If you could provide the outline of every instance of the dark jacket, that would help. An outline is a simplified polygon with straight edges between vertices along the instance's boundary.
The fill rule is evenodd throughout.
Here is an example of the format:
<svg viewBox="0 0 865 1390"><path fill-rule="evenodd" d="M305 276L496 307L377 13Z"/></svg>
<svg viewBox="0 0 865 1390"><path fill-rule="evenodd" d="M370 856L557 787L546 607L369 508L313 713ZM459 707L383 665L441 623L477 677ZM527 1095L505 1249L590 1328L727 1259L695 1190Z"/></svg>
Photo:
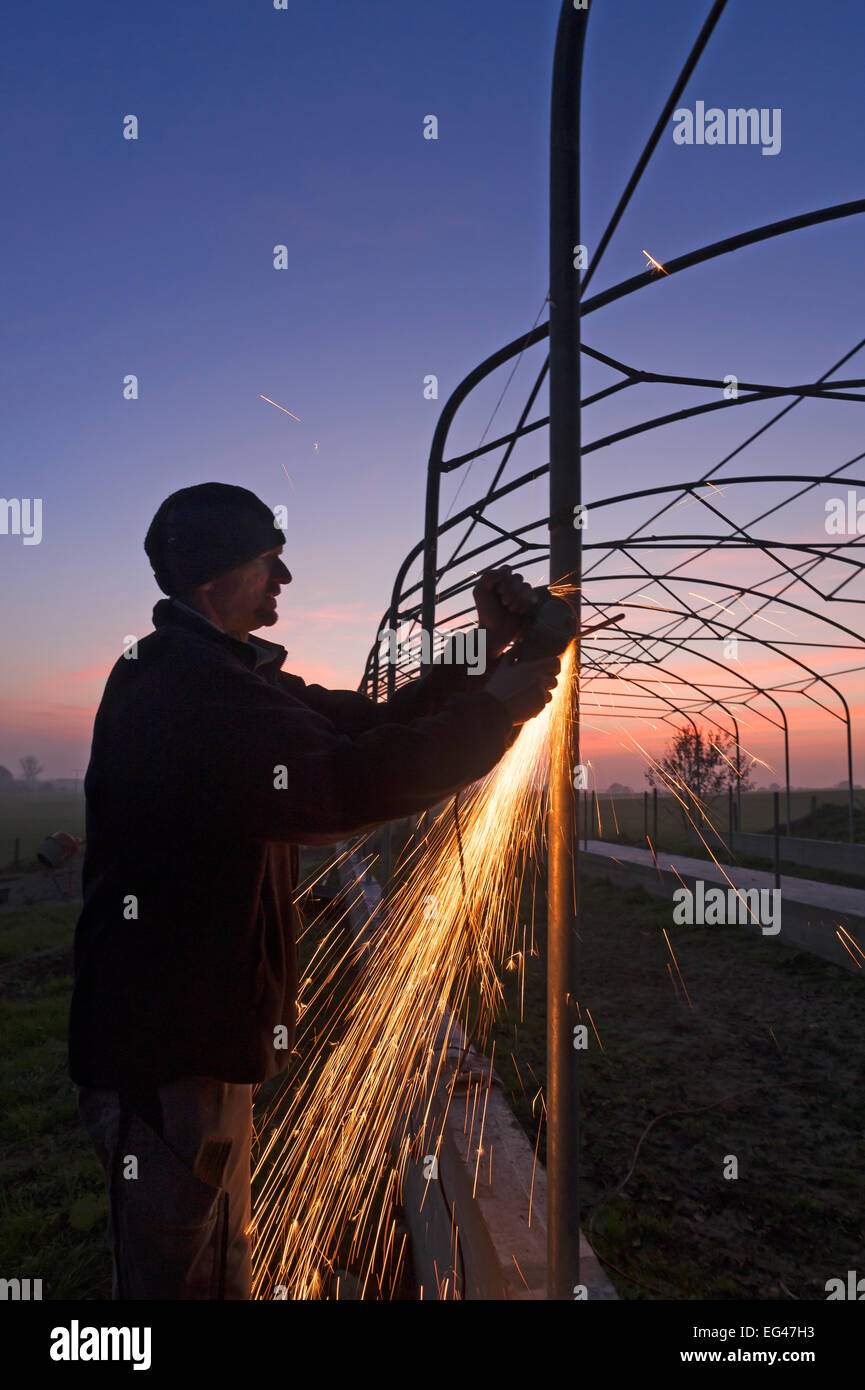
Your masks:
<svg viewBox="0 0 865 1390"><path fill-rule="evenodd" d="M165 598L153 608L154 631L138 643L136 659L120 658L110 673L98 711L86 779L86 845L83 875L84 906L75 931L75 979L70 1022L70 1074L76 1083L101 1087L170 1081L188 1073L242 1083L258 1082L285 1068L294 1041L296 982L298 844L325 844L428 808L491 770L513 738L508 710L461 667L440 665L381 705L353 691L330 691L280 671L286 650L256 637L243 643Z"/></svg>

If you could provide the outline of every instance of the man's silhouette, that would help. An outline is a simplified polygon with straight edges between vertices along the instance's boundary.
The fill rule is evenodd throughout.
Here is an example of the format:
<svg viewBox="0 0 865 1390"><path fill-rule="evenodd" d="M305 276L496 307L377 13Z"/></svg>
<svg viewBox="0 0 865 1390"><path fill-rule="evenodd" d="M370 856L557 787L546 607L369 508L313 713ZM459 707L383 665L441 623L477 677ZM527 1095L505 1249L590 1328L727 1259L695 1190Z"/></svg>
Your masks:
<svg viewBox="0 0 865 1390"><path fill-rule="evenodd" d="M154 630L116 662L97 713L85 785L87 836L70 1027L70 1068L83 1118L106 1172L115 1299L248 1299L251 1288L250 1163L253 1087L287 1067L295 1029L298 844L325 844L430 807L490 771L513 739L515 727L544 707L559 662L512 664L499 656L521 628L535 601L529 586L506 569L486 573L474 591L487 636L488 668L483 678L445 661L380 705L353 691L331 691L281 671L286 649L250 633L276 623L278 590L292 579L280 556L285 538L266 505L244 488L211 482L176 492L159 507L144 543L164 598L153 609Z"/></svg>

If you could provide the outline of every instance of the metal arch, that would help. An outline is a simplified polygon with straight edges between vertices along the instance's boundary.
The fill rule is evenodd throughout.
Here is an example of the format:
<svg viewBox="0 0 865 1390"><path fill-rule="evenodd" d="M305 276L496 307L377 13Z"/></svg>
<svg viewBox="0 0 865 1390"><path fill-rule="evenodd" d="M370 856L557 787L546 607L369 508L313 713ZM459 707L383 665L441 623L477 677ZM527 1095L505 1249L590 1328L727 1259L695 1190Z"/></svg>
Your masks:
<svg viewBox="0 0 865 1390"><path fill-rule="evenodd" d="M741 634L741 629L727 626L714 616L700 616L699 622L722 633L741 635L800 667L808 673L812 683L817 682L825 685L836 695L844 710L843 721L846 725L848 774L850 838L854 838L854 805L852 759L852 732L849 708L843 695L832 682L805 663L798 660L782 647L752 633ZM781 595L769 595L759 586L732 586L728 583L704 578L697 581L674 575L659 576L645 571L648 582L696 582L725 590L736 587L737 593L746 594L805 613L811 611ZM399 610L399 596L402 580L412 560L423 547L419 543L404 561L395 585L391 608L383 621L398 622ZM655 495L666 492L687 490L683 484L675 484L660 488L644 489L601 501L599 507L631 499L636 496ZM789 745L786 715L779 703L770 696L767 688L755 686L753 682L745 683L772 699L785 721L785 763L787 775L787 812L788 824L790 817L789 774ZM686 643L675 643L666 632L638 634L647 641L659 641L669 646L679 646L698 656ZM819 621L853 638L858 636L854 630L822 613ZM781 475L781 481L800 481L822 482L829 481L824 475L797 475ZM632 575L596 575L596 583L632 579ZM598 544L607 552L614 550L627 551L628 543L607 542ZM389 663L388 674L388 696L394 692L397 669ZM724 484L765 480L760 478L756 479L742 478L721 480ZM681 621L698 616L691 611L672 615ZM377 676L378 648L377 642L372 653L373 667ZM675 541L676 537L664 537L661 548L667 548ZM813 702L828 712L833 713L819 701ZM849 561L859 569L864 562ZM844 479L849 483L859 484L857 479ZM629 634L629 640L636 641L637 634ZM718 665L714 658L698 654ZM775 475L767 475L765 479L775 481ZM801 692L808 698L813 699L805 689ZM471 514L472 509L468 508L464 514ZM460 521L458 516L451 524Z"/></svg>
<svg viewBox="0 0 865 1390"><path fill-rule="evenodd" d="M771 483L791 481L809 483L812 487L822 483L839 482L865 487L865 480L837 476L839 469L827 474L776 474L742 475L720 478L719 483L726 486L764 482ZM592 503L593 511L646 497L662 495L666 493L693 493L701 482L688 481L635 490L601 499ZM408 553L397 572L392 591L391 603L382 618L382 623L392 623L398 620L404 579L413 561L428 549L422 539ZM549 464L537 466L502 488L488 494L484 501L496 501L549 472ZM468 506L451 518L437 526L436 533L441 534L456 527L460 522L476 516L480 505L475 503ZM632 536L622 541L584 545L585 549L624 550L636 539ZM795 543L775 542L763 542L759 544L781 549L805 549L812 551L814 547L799 546ZM663 537L663 543L658 548L672 548L676 537ZM536 529L544 524L543 519L528 525L524 530ZM847 561L859 569L865 562ZM470 553L472 556L490 547L488 545ZM456 395L455 391L444 410L448 410ZM839 624L834 624L841 630L851 632ZM762 596L776 602L776 596ZM865 602L846 598L845 602ZM722 538L714 538L714 546ZM373 658L372 648L367 662Z"/></svg>
<svg viewBox="0 0 865 1390"><path fill-rule="evenodd" d="M705 626L719 633L742 635L747 640L758 644L805 670L810 678L809 684L818 683L826 685L838 699L844 711L843 721L846 725L850 835L854 839L854 796L852 766L852 731L849 707L843 694L832 682L805 663L795 658L782 646L777 645L753 633L742 633L740 627L726 626L717 616L705 617L689 611L677 614L672 615L679 622L695 617ZM689 643L695 639L693 635L687 642L675 642L668 632L657 631L653 633L627 634L629 641L661 642L665 645L680 648L720 666L718 661L704 653L695 653ZM759 687L747 680L747 685L765 695L776 706L784 721L785 743L785 777L787 788L786 806L788 825L791 816L789 782L789 728L785 711L766 687ZM736 586L736 592L749 595L805 613L811 611L781 595L768 595L761 586ZM702 578L697 581L682 576L670 575L661 576L645 571L648 582L665 583L697 582L727 591L732 587L729 583ZM401 568L390 609L384 620L397 621L399 610L399 593L403 576L411 561L422 547L418 546L409 555ZM610 505L614 502L628 500L635 495L656 495L663 492L682 490L682 485L676 484L662 488L644 489L635 494L624 494L620 497L605 499L600 505ZM856 631L821 613L821 622L851 637L857 637ZM829 481L824 475L784 475L783 480L821 482ZM596 582L610 582L622 579L633 579L632 575L596 575ZM606 551L617 550L627 553L628 543L605 542L602 547ZM389 694L395 689L396 668L389 664L388 674ZM377 678L378 648L377 643L372 654L374 671ZM676 537L664 537L662 548L668 548L676 541ZM832 713L821 701L814 701L820 708ZM800 693L813 700L806 687ZM743 477L736 482L755 481ZM849 483L858 483L858 479L845 479ZM860 568L861 562L848 561ZM623 652L621 659L626 661L627 657ZM725 484L734 480L722 479ZM775 475L767 475L774 481Z"/></svg>
<svg viewBox="0 0 865 1390"><path fill-rule="evenodd" d="M758 715L782 730L784 737L786 787L787 833L790 834L791 805L789 742L789 728L786 713L780 703L763 688L740 677L755 695L763 695L775 705L781 717L782 723L778 724L758 708ZM709 706L715 705L724 710L733 722L736 746L737 775L741 778L740 752L741 748L738 721L726 702L716 698L692 680L669 672L668 678L698 691L709 702ZM668 638L659 638L667 645L690 651L685 642L674 642ZM741 780L737 785L737 804L741 826ZM631 675L623 678L636 685L644 687L646 682ZM726 670L716 658L701 654L704 659ZM630 640L637 640L637 635L622 633Z"/></svg>
<svg viewBox="0 0 865 1390"><path fill-rule="evenodd" d="M786 650L753 633L744 633L745 639L760 644L783 658L793 661L809 674L812 680L826 685L840 701L845 711L844 720L847 727L848 777L850 801L851 837L852 833L853 799L852 774L852 734L850 726L849 708L841 692L825 677L814 671L812 667L796 660ZM786 804L788 825L790 818L789 765L789 730L785 711L765 687L756 687L753 682L747 681L751 688L767 696L778 709L784 721L785 743L785 763L787 790ZM775 602L804 613L810 611L781 595L767 595L762 587L753 586L737 586L737 593L746 593L770 602ZM688 490L687 484L674 484L660 488L644 489L617 497L603 500L598 507L630 499L635 496L657 495L666 492ZM411 561L422 547L417 545L403 564L395 588L391 608L386 616L392 622L397 621L399 608L399 594L403 577ZM688 580L681 576L669 575L661 576L645 571L647 580L651 582L699 582L726 590L732 587L727 583L704 579L698 581ZM639 634L640 638L683 648L696 655L687 643L677 643L665 632ZM741 628L726 627L715 615L708 618L704 616L698 617L701 623L721 633L741 633ZM792 475L780 475L782 481L819 483L829 481L825 475ZM849 628L822 613L821 622L851 637L859 635ZM777 475L764 475L756 479L751 478L721 479L725 485L733 482L776 481ZM627 552L629 543L605 542L603 546L606 552L614 549ZM634 576L598 575L596 582L607 582ZM392 691L396 676L396 668L389 666L389 695ZM664 537L662 548L668 548L678 540L675 536ZM699 616L690 611L678 615L679 621ZM377 675L378 648L376 644L373 655ZM703 657L717 665L721 664L702 653ZM847 478L845 482L858 484L859 480ZM638 634L629 634L629 640L636 641ZM859 569L862 562L848 561ZM467 514L471 514L472 508L467 508ZM828 708L817 701L821 708ZM782 542L780 548L788 548Z"/></svg>
<svg viewBox="0 0 865 1390"><path fill-rule="evenodd" d="M855 842L854 796L852 750L852 724L849 706L842 692L826 677L815 671L808 665L765 638L748 635L746 640L755 642L806 671L811 678L809 684L817 682L826 686L838 699L844 712L841 716L816 700L804 689L799 692L845 724L847 749L849 798L849 837L851 843ZM727 590L732 587L743 593L758 593L762 598L767 596L749 586L735 586L719 581L702 578L698 581L702 584ZM771 596L771 601L805 612L809 611L782 597ZM716 617L707 621L727 632L738 634L740 630L727 627ZM826 618L820 618L829 625L854 636L851 630ZM595 582L609 582L626 576L598 576ZM653 635L641 634L655 641L666 642L667 638L662 634ZM654 582L659 583L658 576L649 576ZM682 618L692 617L694 614L682 614ZM765 688L761 688L761 693L766 693ZM705 624L707 619L700 619Z"/></svg>

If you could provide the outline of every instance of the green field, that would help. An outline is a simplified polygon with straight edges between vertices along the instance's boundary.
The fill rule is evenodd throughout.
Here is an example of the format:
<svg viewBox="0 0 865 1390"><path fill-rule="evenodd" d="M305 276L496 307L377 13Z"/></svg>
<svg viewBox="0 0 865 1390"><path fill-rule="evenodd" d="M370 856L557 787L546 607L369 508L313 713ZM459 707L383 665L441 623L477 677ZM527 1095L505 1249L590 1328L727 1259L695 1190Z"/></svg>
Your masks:
<svg viewBox="0 0 865 1390"><path fill-rule="evenodd" d="M71 985L71 944L75 921L82 907L79 902L24 909L2 916L0 988L0 1261L19 1278L43 1278L47 1299L110 1297L110 1273L102 1230L106 1211L101 1169L76 1111L74 1090L67 1071L67 1022Z"/></svg>
<svg viewBox="0 0 865 1390"><path fill-rule="evenodd" d="M847 841L848 835L846 790L831 788L791 792L791 827L793 835ZM593 821L589 837L645 845L646 821L643 795L613 796L603 792L598 794L598 818ZM696 832L690 830L683 819L679 802L673 796L658 796L657 848L672 852L685 853L699 842ZM740 829L746 832L771 833L774 828L773 792L765 791L743 793ZM714 845L712 826L725 838L729 828L729 800L725 794L707 805L709 825L694 816L701 834ZM865 792L857 791L855 797L857 840L865 840ZM782 792L779 796L782 834L786 834L786 795ZM648 796L648 833L654 841L652 792ZM817 810L812 812L815 797Z"/></svg>
<svg viewBox="0 0 865 1390"><path fill-rule="evenodd" d="M9 869L13 860L16 838L20 839L20 858L23 867L32 866L37 848L47 836L57 831L64 831L82 838L85 832L85 802L83 793L43 793L38 791L31 794L0 795L0 871Z"/></svg>
<svg viewBox="0 0 865 1390"><path fill-rule="evenodd" d="M40 842L58 829L83 837L85 830L85 804L83 794L37 792L31 795L0 795L0 872L10 869L15 839L19 837L22 865L31 864ZM794 834L841 840L847 840L846 809L847 799L845 791L835 788L792 792L791 801ZM591 837L645 845L643 794L613 797L601 792L598 797L599 823L592 824ZM677 801L671 796L658 796L658 841L656 848L684 854L700 842L686 830ZM742 830L768 833L773 827L773 793L759 790L742 796ZM721 797L710 806L710 817L722 836L726 836L728 825L728 798ZM865 792L856 792L857 839L865 842ZM649 834L653 836L652 801L650 793L648 809ZM813 796L817 799L818 814L815 820L811 817ZM712 842L711 832L701 823L701 832ZM785 797L781 794L781 814L785 816Z"/></svg>

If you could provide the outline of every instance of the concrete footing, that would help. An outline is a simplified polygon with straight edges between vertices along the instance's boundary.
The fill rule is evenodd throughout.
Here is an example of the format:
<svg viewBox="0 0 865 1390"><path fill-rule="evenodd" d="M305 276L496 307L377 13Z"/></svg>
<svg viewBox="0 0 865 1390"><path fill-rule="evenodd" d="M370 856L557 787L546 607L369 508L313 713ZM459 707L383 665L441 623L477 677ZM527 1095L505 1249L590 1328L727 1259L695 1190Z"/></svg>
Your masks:
<svg viewBox="0 0 865 1390"><path fill-rule="evenodd" d="M856 951L865 952L865 891L781 875L781 931L767 935L758 924L747 921L740 929L761 936L763 940L806 950L859 975L865 968L865 957ZM775 878L768 873L658 852L657 865L648 851L589 839L588 847L580 850L580 872L606 878L624 886L640 885L650 894L668 899L672 909L674 892L684 885L693 891L698 878L706 884L728 888L731 882L738 890L773 888ZM854 946L844 946L842 928L852 937Z"/></svg>

